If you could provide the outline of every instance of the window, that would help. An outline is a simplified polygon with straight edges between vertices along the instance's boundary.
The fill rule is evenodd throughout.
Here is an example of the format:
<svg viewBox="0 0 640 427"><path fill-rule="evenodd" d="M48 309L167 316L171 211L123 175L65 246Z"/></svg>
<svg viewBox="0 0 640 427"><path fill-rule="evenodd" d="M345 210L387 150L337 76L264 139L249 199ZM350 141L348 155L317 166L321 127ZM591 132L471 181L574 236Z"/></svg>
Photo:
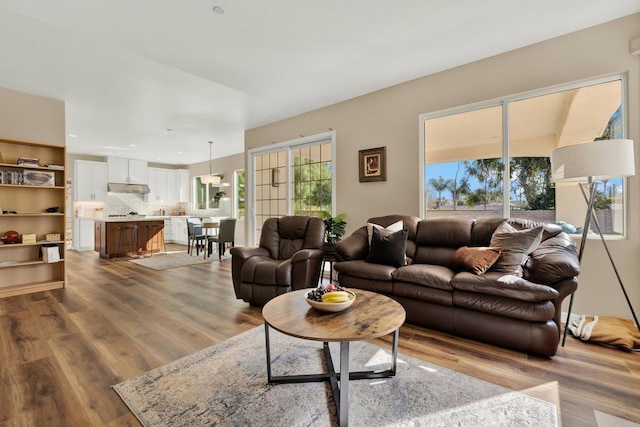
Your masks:
<svg viewBox="0 0 640 427"><path fill-rule="evenodd" d="M303 215L316 216L325 209L333 214L335 184L333 162L335 146L335 132L330 132L298 139L262 149L250 150L249 188L251 192L248 199L251 215L249 220L254 231L250 237L255 242L259 241L262 225L267 218L289 215Z"/></svg>
<svg viewBox="0 0 640 427"><path fill-rule="evenodd" d="M212 184L202 183L201 178L198 176L193 179L194 197L194 208L198 210L203 210L218 209L226 212L229 211L228 206L229 197L228 196L228 188L231 184L223 182L216 184ZM223 175L220 176L224 179Z"/></svg>
<svg viewBox="0 0 640 427"><path fill-rule="evenodd" d="M624 138L624 78L617 76L608 79L551 89L463 108L422 116L424 141L424 158L423 203L425 216L460 216L474 218L485 216L521 218L544 222L562 221L578 227L583 223L586 212L586 205L576 184L552 183L549 155L553 149L596 139ZM619 178L607 182L601 190L597 202L599 223L605 232L615 235L623 235L625 231L624 204L625 180Z"/></svg>
<svg viewBox="0 0 640 427"><path fill-rule="evenodd" d="M234 216L238 219L244 219L245 213L245 170L241 169L234 172L235 204L235 214Z"/></svg>

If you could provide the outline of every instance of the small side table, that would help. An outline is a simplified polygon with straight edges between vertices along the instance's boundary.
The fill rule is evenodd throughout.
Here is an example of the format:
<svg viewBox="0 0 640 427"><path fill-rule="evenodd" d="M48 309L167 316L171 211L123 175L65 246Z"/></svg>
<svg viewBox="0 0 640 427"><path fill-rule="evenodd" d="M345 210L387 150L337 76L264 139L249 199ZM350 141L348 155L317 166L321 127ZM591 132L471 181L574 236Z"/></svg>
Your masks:
<svg viewBox="0 0 640 427"><path fill-rule="evenodd" d="M322 282L324 270L326 263L329 263L330 274L329 279L330 283L333 282L333 264L336 260L336 250L335 246L329 246L325 245L323 248L323 257L321 270L321 274L319 280L319 284L323 283Z"/></svg>

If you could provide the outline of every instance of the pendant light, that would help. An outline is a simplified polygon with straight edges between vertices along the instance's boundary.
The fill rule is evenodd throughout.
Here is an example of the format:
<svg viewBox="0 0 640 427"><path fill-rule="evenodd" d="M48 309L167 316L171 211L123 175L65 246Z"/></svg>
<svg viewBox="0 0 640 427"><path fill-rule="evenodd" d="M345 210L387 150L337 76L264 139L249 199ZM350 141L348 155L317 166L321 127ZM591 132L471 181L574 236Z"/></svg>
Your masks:
<svg viewBox="0 0 640 427"><path fill-rule="evenodd" d="M207 176L202 176L201 179L201 183L206 184L219 184L221 181L221 177L216 175L212 175L212 149L213 141L208 141L210 146L210 150L209 171L209 175Z"/></svg>

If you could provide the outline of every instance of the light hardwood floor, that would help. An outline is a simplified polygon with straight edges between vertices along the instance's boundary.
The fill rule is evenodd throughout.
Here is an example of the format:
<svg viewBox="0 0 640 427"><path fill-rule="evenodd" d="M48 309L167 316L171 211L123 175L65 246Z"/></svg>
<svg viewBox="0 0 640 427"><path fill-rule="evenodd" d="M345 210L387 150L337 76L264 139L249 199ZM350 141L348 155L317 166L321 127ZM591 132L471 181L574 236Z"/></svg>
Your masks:
<svg viewBox="0 0 640 427"><path fill-rule="evenodd" d="M261 310L235 299L231 283L230 258L195 266L156 271L125 261L108 261L99 259L97 253L68 251L67 256L68 285L66 289L0 300L0 426L35 426L140 425L110 386L262 324ZM406 325L401 328L400 352L497 384L559 402L562 426L596 426L594 409L640 423L640 355L583 343L571 338L554 358L540 358L455 337L421 328ZM169 250L184 251L182 246L169 244ZM0 274L10 274L10 269L4 269Z"/></svg>

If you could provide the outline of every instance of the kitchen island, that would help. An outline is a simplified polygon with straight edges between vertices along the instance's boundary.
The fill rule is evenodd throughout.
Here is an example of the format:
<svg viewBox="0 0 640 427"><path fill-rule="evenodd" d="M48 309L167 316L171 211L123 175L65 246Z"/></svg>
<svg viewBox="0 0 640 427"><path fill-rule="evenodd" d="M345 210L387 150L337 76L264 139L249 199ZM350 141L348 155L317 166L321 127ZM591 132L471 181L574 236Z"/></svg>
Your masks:
<svg viewBox="0 0 640 427"><path fill-rule="evenodd" d="M95 249L102 258L111 258L125 256L131 256L135 257L147 255L148 256L163 249L164 239L164 220L171 217L165 216L145 216L132 215L121 217L97 218L94 221L95 233Z"/></svg>

